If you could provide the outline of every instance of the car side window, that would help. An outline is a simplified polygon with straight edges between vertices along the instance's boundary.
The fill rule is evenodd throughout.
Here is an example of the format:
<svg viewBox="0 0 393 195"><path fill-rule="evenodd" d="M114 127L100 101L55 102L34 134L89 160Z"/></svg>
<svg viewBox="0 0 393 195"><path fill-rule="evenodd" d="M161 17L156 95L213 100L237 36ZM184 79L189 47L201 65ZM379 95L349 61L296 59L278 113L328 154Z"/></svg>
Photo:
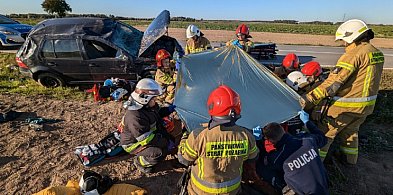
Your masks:
<svg viewBox="0 0 393 195"><path fill-rule="evenodd" d="M101 42L93 40L83 40L83 45L85 49L87 55L89 59L106 58L116 58L118 51L118 50L111 47Z"/></svg>
<svg viewBox="0 0 393 195"><path fill-rule="evenodd" d="M46 58L54 58L56 57L54 52L53 41L54 40L45 40L45 41L42 48L42 56Z"/></svg>
<svg viewBox="0 0 393 195"><path fill-rule="evenodd" d="M55 40L54 43L54 48L55 54L57 58L75 58L80 59L82 58L80 52L77 42L75 39L62 39L58 40Z"/></svg>

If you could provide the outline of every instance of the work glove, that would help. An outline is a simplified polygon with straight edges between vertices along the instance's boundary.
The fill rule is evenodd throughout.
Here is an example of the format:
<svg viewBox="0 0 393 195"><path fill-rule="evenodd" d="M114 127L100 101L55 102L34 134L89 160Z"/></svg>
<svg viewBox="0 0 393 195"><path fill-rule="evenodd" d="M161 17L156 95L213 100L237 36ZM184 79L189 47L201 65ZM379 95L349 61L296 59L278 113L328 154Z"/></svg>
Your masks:
<svg viewBox="0 0 393 195"><path fill-rule="evenodd" d="M300 118L303 123L306 124L309 120L309 114L307 113L303 110L302 110L298 112Z"/></svg>
<svg viewBox="0 0 393 195"><path fill-rule="evenodd" d="M181 66L181 62L180 61L176 61L175 65L175 69L178 70L179 70L180 66Z"/></svg>
<svg viewBox="0 0 393 195"><path fill-rule="evenodd" d="M256 140L261 140L263 139L262 128L259 126L257 126L253 128L252 131L253 134Z"/></svg>

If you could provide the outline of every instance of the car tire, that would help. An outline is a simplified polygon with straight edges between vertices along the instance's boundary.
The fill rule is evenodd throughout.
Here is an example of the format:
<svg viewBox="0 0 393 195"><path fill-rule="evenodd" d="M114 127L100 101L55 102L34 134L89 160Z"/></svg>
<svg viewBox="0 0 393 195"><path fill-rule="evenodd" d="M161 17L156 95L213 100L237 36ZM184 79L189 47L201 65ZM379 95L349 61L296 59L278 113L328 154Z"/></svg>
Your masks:
<svg viewBox="0 0 393 195"><path fill-rule="evenodd" d="M154 70L149 70L145 71L142 75L142 78L148 78L155 79L155 77L156 71Z"/></svg>
<svg viewBox="0 0 393 195"><path fill-rule="evenodd" d="M65 86L65 81L59 76L55 74L49 73L42 73L38 75L38 81L42 86L50 88L63 87Z"/></svg>

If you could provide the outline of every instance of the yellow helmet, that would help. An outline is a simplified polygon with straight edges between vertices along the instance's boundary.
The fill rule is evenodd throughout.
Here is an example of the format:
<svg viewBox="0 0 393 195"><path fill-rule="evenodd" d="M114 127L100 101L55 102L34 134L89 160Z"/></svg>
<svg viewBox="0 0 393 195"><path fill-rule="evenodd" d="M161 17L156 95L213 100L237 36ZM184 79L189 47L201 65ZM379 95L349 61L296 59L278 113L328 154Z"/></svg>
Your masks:
<svg viewBox="0 0 393 195"><path fill-rule="evenodd" d="M336 32L335 39L338 40L342 40L348 43L349 44L351 43L357 38L368 30L370 30L369 29L366 24L366 23L361 20L357 19L351 19L353 20L349 20L340 25Z"/></svg>

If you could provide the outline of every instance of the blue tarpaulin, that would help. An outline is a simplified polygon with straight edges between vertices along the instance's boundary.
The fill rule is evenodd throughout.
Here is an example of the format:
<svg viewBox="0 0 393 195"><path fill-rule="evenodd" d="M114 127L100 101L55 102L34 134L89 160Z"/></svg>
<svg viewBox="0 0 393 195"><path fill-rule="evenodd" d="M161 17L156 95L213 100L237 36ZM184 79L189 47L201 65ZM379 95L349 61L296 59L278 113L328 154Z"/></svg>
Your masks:
<svg viewBox="0 0 393 195"><path fill-rule="evenodd" d="M277 77L269 70L245 52L237 47L229 46L216 51L208 51L184 56L179 70L175 98L176 109L189 131L201 127L202 124L208 122L210 118L208 114L206 103L208 97L211 92L220 85L224 84L235 90L240 96L242 107L241 117L236 124L249 128L259 125L263 126L270 122L283 122L295 117L301 108L300 101L300 96Z"/></svg>

